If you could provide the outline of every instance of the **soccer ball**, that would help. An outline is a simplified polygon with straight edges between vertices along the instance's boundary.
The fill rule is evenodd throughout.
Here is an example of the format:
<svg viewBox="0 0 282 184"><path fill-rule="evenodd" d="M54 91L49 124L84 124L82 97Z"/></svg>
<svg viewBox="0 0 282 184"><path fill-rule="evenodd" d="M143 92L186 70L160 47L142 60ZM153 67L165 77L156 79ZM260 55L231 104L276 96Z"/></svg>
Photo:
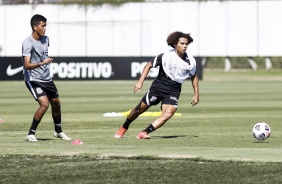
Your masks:
<svg viewBox="0 0 282 184"><path fill-rule="evenodd" d="M253 128L253 135L256 139L261 140L266 140L270 135L271 130L269 125L263 122L261 122L256 124L255 124Z"/></svg>

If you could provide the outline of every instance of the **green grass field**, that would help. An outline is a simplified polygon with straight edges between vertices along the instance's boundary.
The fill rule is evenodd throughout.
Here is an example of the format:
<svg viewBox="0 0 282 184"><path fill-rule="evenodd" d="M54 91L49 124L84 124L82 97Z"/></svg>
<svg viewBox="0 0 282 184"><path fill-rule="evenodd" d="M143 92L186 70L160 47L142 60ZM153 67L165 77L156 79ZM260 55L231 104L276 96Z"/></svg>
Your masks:
<svg viewBox="0 0 282 184"><path fill-rule="evenodd" d="M6 121L0 124L0 183L156 183L282 183L282 146L281 142L282 134L282 95L282 74L281 70L263 71L240 71L227 73L219 71L208 71L204 71L204 80L200 81L200 102L196 107L191 107L190 103L193 93L191 82L187 81L183 84L182 94L179 101L179 108L177 112L182 114L171 119L161 128L151 134L151 140L139 140L135 139L136 134L147 127L156 117L140 117L133 123L123 139L115 139L114 134L124 121L126 117L102 117L105 112L125 112L136 106L152 82L146 80L142 92L133 95L133 87L136 81L55 81L59 91L62 107L63 131L73 139L79 139L83 141L84 145L71 145L71 141L64 141L53 138L53 124L49 108L38 128L37 133L38 142L25 142L24 138L30 126L33 115L38 106L26 88L23 81L0 82L0 118ZM258 122L267 122L271 128L271 137L264 141L257 141L252 135L252 126ZM148 110L153 112L160 111L160 106L155 106Z"/></svg>

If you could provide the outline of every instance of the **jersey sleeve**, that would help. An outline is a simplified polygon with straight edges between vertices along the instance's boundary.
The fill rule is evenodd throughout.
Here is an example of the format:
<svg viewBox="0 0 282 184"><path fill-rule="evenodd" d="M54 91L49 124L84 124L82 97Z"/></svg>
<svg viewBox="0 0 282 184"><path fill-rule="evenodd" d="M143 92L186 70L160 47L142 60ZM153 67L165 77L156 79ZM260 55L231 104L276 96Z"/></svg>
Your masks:
<svg viewBox="0 0 282 184"><path fill-rule="evenodd" d="M161 65L162 63L162 57L164 53L163 53L161 54L160 54L157 56L152 60L151 61L152 64L154 68Z"/></svg>
<svg viewBox="0 0 282 184"><path fill-rule="evenodd" d="M32 49L32 44L28 43L30 42L24 41L22 45L22 56L29 56L30 58Z"/></svg>

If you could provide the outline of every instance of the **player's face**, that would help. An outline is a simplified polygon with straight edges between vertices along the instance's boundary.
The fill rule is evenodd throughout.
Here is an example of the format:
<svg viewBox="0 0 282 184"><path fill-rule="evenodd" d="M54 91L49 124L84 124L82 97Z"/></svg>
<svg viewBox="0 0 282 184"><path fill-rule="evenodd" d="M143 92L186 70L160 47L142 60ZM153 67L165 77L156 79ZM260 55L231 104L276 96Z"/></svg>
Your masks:
<svg viewBox="0 0 282 184"><path fill-rule="evenodd" d="M188 46L188 42L187 38L179 38L179 40L177 44L176 43L175 48L177 52L177 53L183 55L185 53Z"/></svg>
<svg viewBox="0 0 282 184"><path fill-rule="evenodd" d="M44 36L46 31L46 22L44 22L40 21L38 25L36 25L32 28L34 28L34 32L35 30L36 32L39 36Z"/></svg>

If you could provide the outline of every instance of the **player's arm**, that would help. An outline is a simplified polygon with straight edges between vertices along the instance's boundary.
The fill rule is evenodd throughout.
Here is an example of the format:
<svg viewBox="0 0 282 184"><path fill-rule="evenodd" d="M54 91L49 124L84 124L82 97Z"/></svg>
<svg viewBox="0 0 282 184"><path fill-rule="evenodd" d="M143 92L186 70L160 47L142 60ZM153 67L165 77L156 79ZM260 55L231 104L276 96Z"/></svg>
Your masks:
<svg viewBox="0 0 282 184"><path fill-rule="evenodd" d="M199 88L198 81L198 77L197 72L195 75L191 77L191 80L194 91L194 96L191 102L192 106L195 106L199 101Z"/></svg>
<svg viewBox="0 0 282 184"><path fill-rule="evenodd" d="M23 56L24 68L27 70L31 70L41 66L45 64L48 64L52 62L54 60L51 58L47 58L40 62L36 63L31 63L31 57L27 56Z"/></svg>
<svg viewBox="0 0 282 184"><path fill-rule="evenodd" d="M135 84L134 89L134 93L139 90L139 92L141 91L144 81L148 74L150 70L153 66L150 60L144 67L141 75L139 81Z"/></svg>

